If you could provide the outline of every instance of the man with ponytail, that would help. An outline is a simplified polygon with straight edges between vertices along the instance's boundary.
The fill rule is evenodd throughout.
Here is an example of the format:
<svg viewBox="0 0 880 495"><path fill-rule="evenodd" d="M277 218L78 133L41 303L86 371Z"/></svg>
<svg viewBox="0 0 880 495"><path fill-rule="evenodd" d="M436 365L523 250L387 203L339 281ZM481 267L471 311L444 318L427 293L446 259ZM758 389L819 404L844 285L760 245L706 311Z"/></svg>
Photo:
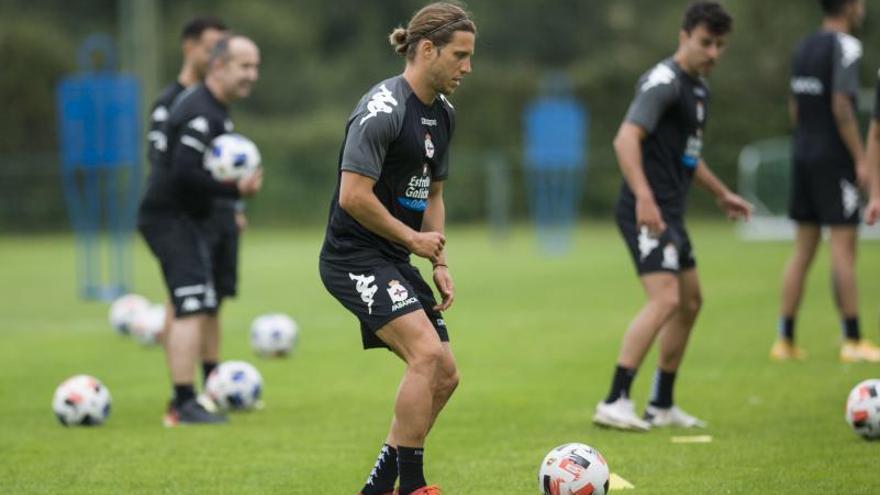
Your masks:
<svg viewBox="0 0 880 495"><path fill-rule="evenodd" d="M389 37L393 49L407 60L403 73L375 84L361 99L348 119L338 166L338 182L330 207L328 224L319 262L321 278L328 291L359 319L363 348L388 348L407 364L399 386L390 429L375 465L361 491L362 495L438 495L441 489L426 483L423 472L425 438L458 384L458 373L442 314L454 301L454 289L445 251L443 186L449 172L449 146L455 127L455 110L446 97L452 94L471 68L476 28L468 13L456 4L437 2L420 9L405 27L396 28ZM429 286L409 260L411 253L432 261L433 280L442 300L438 304Z"/></svg>

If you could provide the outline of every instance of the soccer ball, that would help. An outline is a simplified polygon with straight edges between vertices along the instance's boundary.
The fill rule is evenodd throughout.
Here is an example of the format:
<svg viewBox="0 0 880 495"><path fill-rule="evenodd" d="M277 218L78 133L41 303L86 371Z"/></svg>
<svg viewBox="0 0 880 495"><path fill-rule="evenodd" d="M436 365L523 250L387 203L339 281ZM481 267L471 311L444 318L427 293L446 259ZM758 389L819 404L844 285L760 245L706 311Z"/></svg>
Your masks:
<svg viewBox="0 0 880 495"><path fill-rule="evenodd" d="M121 334L125 335L129 334L130 330L129 326L135 316L139 313L149 308L150 302L145 298L137 294L126 294L114 300L110 307L109 316L109 322L114 329Z"/></svg>
<svg viewBox="0 0 880 495"><path fill-rule="evenodd" d="M291 350L295 344L298 336L298 326L295 321L285 314L278 313L259 316L252 322L250 333L251 346L256 353L262 356L286 356Z"/></svg>
<svg viewBox="0 0 880 495"><path fill-rule="evenodd" d="M254 142L239 134L231 133L217 136L212 142L204 156L203 165L212 175L216 179L220 181L235 181L249 174L259 166L261 161L260 154Z"/></svg>
<svg viewBox="0 0 880 495"><path fill-rule="evenodd" d="M846 408L846 420L856 433L866 439L880 439L880 379L870 379L863 381L854 387L848 397Z"/></svg>
<svg viewBox="0 0 880 495"><path fill-rule="evenodd" d="M78 425L93 426L102 424L107 418L110 412L111 397L108 389L97 379L88 375L75 375L62 383L55 391L52 404L55 415L64 426L73 426Z"/></svg>
<svg viewBox="0 0 880 495"><path fill-rule="evenodd" d="M221 410L248 410L254 408L260 398L262 390L262 378L259 372L249 363L242 361L226 361L218 366L209 376L205 386L205 392Z"/></svg>
<svg viewBox="0 0 880 495"><path fill-rule="evenodd" d="M539 469L538 476L538 484L539 492L544 495L604 495L608 493L609 483L609 468L605 460L599 452L588 445L577 443L570 443L556 447L546 455Z"/></svg>
<svg viewBox="0 0 880 495"><path fill-rule="evenodd" d="M156 344L158 341L158 337L164 327L166 314L165 306L160 304L154 304L136 314L128 326L130 333L135 340L141 344L147 346Z"/></svg>

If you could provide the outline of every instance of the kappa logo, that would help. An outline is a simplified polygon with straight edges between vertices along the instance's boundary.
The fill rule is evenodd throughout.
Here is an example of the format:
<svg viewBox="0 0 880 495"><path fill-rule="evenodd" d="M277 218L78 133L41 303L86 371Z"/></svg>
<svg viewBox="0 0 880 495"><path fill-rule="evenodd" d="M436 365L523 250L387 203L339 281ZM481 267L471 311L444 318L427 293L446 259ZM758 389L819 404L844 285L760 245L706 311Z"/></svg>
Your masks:
<svg viewBox="0 0 880 495"><path fill-rule="evenodd" d="M188 123L188 127L189 127L198 132L203 134L207 134L209 130L209 123L205 117L200 116L193 119Z"/></svg>
<svg viewBox="0 0 880 495"><path fill-rule="evenodd" d="M382 84L377 92L372 95L370 100L367 104L367 109L369 113L360 120L359 125L363 125L368 120L374 117L380 112L389 114L393 112L393 107L397 106L398 102L384 84Z"/></svg>
<svg viewBox="0 0 880 495"><path fill-rule="evenodd" d="M435 119L430 119L423 117L421 117L420 121L422 125L429 126L427 127L432 127L437 125L437 120Z"/></svg>
<svg viewBox="0 0 880 495"><path fill-rule="evenodd" d="M840 183L841 191L842 205L845 217L850 217L858 210L859 204L859 197L858 190L855 185L854 185L845 179L841 179Z"/></svg>
<svg viewBox="0 0 880 495"><path fill-rule="evenodd" d="M858 39L850 35L843 33L838 33L838 39L840 43L841 51L841 62L844 68L847 68L862 57L862 44Z"/></svg>
<svg viewBox="0 0 880 495"><path fill-rule="evenodd" d="M679 270L679 258L677 249L673 243L668 243L663 251L663 259L661 265L664 268L675 270Z"/></svg>
<svg viewBox="0 0 880 495"><path fill-rule="evenodd" d="M406 288L397 280L390 280L388 286L387 291L393 303L405 301L408 296L408 292Z"/></svg>
<svg viewBox="0 0 880 495"><path fill-rule="evenodd" d="M650 232L647 226L642 226L640 232L638 239L638 246L640 254L640 261L644 261L649 256L651 252L659 246L659 240L654 237Z"/></svg>
<svg viewBox="0 0 880 495"><path fill-rule="evenodd" d="M425 138L425 151L427 158L433 158L435 153L435 148L433 143L431 137L430 133L426 133Z"/></svg>
<svg viewBox="0 0 880 495"><path fill-rule="evenodd" d="M348 273L351 280L356 282L355 289L359 294L363 302L367 305L369 314L372 314L373 298L379 287L375 285L371 285L375 280L375 276L371 275L356 275L352 273Z"/></svg>
<svg viewBox="0 0 880 495"><path fill-rule="evenodd" d="M229 119L224 120L224 128L226 133L230 133L234 130L234 126L233 122Z"/></svg>
<svg viewBox="0 0 880 495"><path fill-rule="evenodd" d="M675 72L666 65L661 63L654 67L648 76L646 81L642 85L640 91L645 92L656 86L668 84L672 83L675 78Z"/></svg>

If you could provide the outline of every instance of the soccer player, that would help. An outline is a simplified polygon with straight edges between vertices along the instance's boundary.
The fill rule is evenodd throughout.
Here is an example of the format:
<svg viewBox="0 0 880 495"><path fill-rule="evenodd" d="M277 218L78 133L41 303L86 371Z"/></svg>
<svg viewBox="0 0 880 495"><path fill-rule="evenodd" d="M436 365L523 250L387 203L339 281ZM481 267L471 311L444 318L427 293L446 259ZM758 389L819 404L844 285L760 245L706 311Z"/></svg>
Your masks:
<svg viewBox="0 0 880 495"><path fill-rule="evenodd" d="M428 5L414 15L406 28L396 28L390 35L391 46L406 59L404 73L378 83L364 95L348 119L338 167L338 183L332 202L319 264L322 280L328 291L359 319L363 348L388 348L407 364L399 386L390 430L374 467L361 491L362 495L391 494L399 473L399 495L439 495L440 489L426 483L422 469L425 438L458 383L458 372L441 312L453 304L454 290L445 252L443 184L449 172L449 146L455 127L455 111L447 99L471 70L476 28L466 11L455 5L441 2ZM433 262L433 280L442 298L438 305L431 289L408 259L412 253Z"/></svg>
<svg viewBox="0 0 880 495"><path fill-rule="evenodd" d="M843 339L839 359L844 362L868 361L880 363L880 348L862 337L859 326L857 288L855 268L859 204L858 184L866 185L867 169L856 116L856 99L859 87L858 69L862 51L861 43L850 34L861 25L865 11L863 0L820 0L824 15L821 30L801 40L795 52L792 65L790 111L795 128L793 144L792 191L788 216L798 223L794 251L784 270L777 340L771 348L770 357L775 360L803 359L806 354L795 342L795 323L803 292L804 281L821 238L822 226L828 226L830 230L832 285L841 320Z"/></svg>
<svg viewBox="0 0 880 495"><path fill-rule="evenodd" d="M718 3L699 1L690 4L685 13L676 54L657 64L638 80L635 96L614 141L614 148L624 179L616 208L617 223L635 264L647 301L630 325L624 336L608 396L597 405L593 421L600 425L627 430L646 431L652 426L704 427L704 422L686 413L673 403L673 387L689 336L700 308L702 299L693 250L684 222L687 192L693 180L716 196L719 206L729 218L748 218L752 206L732 192L711 172L702 158L703 135L708 115L709 92L705 80L724 51L726 36L732 28L732 19ZM651 400L645 411L644 419L639 417L630 398L630 388L641 362L658 334L660 351Z"/></svg>
<svg viewBox="0 0 880 495"><path fill-rule="evenodd" d="M215 289L218 301L217 313L208 315L201 355L204 382L217 365L219 358L220 330L219 313L223 297L233 297L236 293L239 232L246 224L242 201L216 198L214 210L208 223L209 247L213 261ZM152 106L148 136L151 167L155 167L160 154L159 148L165 145L166 140L162 128L176 99L186 88L202 81L206 74L212 48L229 29L220 19L211 16L195 17L185 24L181 34L183 62L176 81L165 88ZM173 307L169 301L166 305L166 319L160 338L163 342L173 319Z"/></svg>
<svg viewBox="0 0 880 495"><path fill-rule="evenodd" d="M213 262L209 252L208 222L213 212L215 198L237 199L258 193L262 184L262 170L257 171L235 183L224 183L214 180L202 166L204 153L214 137L232 130L227 107L231 103L249 95L258 77L259 50L251 40L241 35L227 35L216 42L212 50L205 81L190 87L179 96L162 127L164 143L157 147L158 155L139 211L138 226L149 247L160 263L175 315L165 342L166 357L175 393L164 418L164 425L225 422L225 417L208 411L195 399L194 384L195 366L201 352L208 319L217 311L217 296L214 285Z"/></svg>

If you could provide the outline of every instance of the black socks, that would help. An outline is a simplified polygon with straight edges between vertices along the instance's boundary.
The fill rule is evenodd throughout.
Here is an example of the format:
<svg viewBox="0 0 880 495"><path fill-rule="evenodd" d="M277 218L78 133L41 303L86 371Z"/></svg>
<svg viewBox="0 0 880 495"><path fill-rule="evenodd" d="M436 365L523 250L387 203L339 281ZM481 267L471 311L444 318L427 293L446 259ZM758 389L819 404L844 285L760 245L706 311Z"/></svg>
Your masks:
<svg viewBox="0 0 880 495"><path fill-rule="evenodd" d="M398 446L398 461L400 480L399 495L409 495L414 491L427 485L423 472L423 459L424 449L421 447L414 448L410 447Z"/></svg>
<svg viewBox="0 0 880 495"><path fill-rule="evenodd" d="M617 365L614 374L611 389L604 403L612 403L622 396L628 398L630 395L630 389L636 373L635 369L626 368L619 365Z"/></svg>
<svg viewBox="0 0 880 495"><path fill-rule="evenodd" d="M374 466L365 485L361 491L362 495L382 495L393 491L398 475L398 450L385 443L381 450Z"/></svg>

